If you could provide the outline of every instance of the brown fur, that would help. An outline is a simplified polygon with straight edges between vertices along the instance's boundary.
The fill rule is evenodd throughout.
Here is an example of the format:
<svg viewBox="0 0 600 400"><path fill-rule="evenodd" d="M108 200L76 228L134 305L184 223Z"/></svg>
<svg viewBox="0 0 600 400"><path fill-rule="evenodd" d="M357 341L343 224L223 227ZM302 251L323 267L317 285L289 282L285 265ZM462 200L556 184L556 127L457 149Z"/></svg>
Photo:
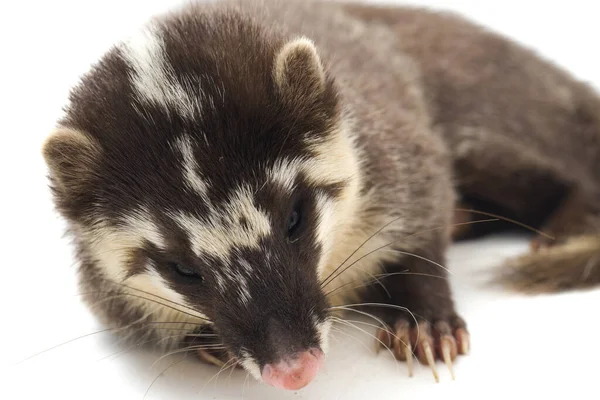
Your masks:
<svg viewBox="0 0 600 400"><path fill-rule="evenodd" d="M200 172L218 184L210 195L216 204L226 201L229 189L243 182L260 188L264 166L273 165L281 157L312 157L319 161L303 178L305 193L324 192L340 203L331 232L333 246L328 252L316 240L302 250L305 265L326 264L317 271L331 274L365 239L394 218L399 222L388 226L353 257L352 262L379 245L390 243L390 251L362 260L331 282L328 291L378 272L413 272L381 279L385 292L374 286L361 291L340 291L326 299L336 305L358 298L407 307L421 319L448 330L466 329L454 308L451 291L445 276L444 265L456 200L539 227L563 232L562 245L513 261L509 281L530 290L582 288L598 282L600 178L600 99L589 86L519 45L455 15L419 9L287 0L247 1L233 0L217 5L193 5L164 18L166 53L175 73L207 107L184 116L143 104L135 96L128 72L130 68L118 49L111 50L72 93L72 102L61 125L86 136L53 135L43 151L51 171L58 208L71 222L81 254L83 284L122 294L91 249L114 252L115 242L133 264L144 258L132 255L143 246L130 237L102 246L97 237L122 227L121 219L144 199L148 215L167 232L166 242L188 261L195 259L187 247L189 238L164 215L165 205L198 216L208 212L201 195L177 192L183 185L181 169L165 151L182 130L210 146L194 149ZM97 312L117 327L148 318L142 305L118 298ZM210 283L197 308L218 320L217 306L230 305L229 299L213 296L214 283ZM277 210L287 193L268 188L255 197L270 211ZM302 35L314 41L317 50L301 45L288 54L285 47ZM256 270L256 287L263 289L274 274ZM396 311L382 313L390 326L406 316ZM253 297L254 312L230 315L259 315L265 308ZM182 292L191 300L198 287L189 284ZM149 258L159 259L160 252L145 244ZM258 250L275 249L278 242L273 239ZM250 255L259 266L264 255L259 251ZM584 207L581 214L574 213L573 198ZM298 290L286 296L292 309ZM140 274L140 265L129 265L132 275ZM306 302L324 303L321 294ZM241 333L234 338L240 343L249 338ZM220 331L224 338L236 325ZM302 281L314 294L316 285ZM273 297L264 291L263 305ZM463 212L462 221L474 218ZM127 312L114 311L128 305Z"/></svg>
<svg viewBox="0 0 600 400"><path fill-rule="evenodd" d="M546 230L563 198L582 191L589 210L577 228L572 228L569 234L600 233L600 100L593 89L531 51L498 35L450 13L438 13L415 9L382 8L348 5L346 9L363 20L388 26L400 37L400 49L418 61L435 128L443 137L452 154L457 187L463 199L487 205L488 209ZM515 275L505 283L512 282L529 291L587 287L598 282L600 243L592 237L579 239L574 237L572 246L557 247L547 253L529 256L510 262L509 268ZM551 233L567 228L576 216L571 213Z"/></svg>

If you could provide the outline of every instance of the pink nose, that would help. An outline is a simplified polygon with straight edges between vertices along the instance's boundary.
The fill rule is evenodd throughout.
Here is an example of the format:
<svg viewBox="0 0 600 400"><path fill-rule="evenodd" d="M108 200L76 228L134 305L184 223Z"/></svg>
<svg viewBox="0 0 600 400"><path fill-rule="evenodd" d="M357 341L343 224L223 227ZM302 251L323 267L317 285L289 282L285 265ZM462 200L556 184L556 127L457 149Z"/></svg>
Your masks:
<svg viewBox="0 0 600 400"><path fill-rule="evenodd" d="M324 356L321 350L317 349L312 349L301 353L291 360L282 360L275 364L266 364L263 368L262 373L262 377L265 383L277 388L291 390L298 390L306 386L315 377L323 362Z"/></svg>

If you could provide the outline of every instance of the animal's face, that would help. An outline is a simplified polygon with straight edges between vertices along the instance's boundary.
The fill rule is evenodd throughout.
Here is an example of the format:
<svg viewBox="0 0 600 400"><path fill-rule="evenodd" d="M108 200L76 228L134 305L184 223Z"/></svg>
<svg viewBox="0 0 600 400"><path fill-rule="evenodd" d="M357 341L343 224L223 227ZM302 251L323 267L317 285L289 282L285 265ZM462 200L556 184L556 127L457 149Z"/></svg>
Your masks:
<svg viewBox="0 0 600 400"><path fill-rule="evenodd" d="M44 154L50 169L57 208L68 219L84 253L95 262L105 278L158 296L169 304L211 320L224 345L253 375L281 387L296 388L310 382L325 352L329 325L326 300L319 279L334 245L335 231L357 188L354 148L343 122L333 82L329 79L313 44L305 39L282 40L265 34L251 22L233 14L222 14L205 21L202 17L176 18L150 26L142 35L112 50L72 93L71 104L61 128L45 143ZM301 370L300 380L289 378Z"/></svg>

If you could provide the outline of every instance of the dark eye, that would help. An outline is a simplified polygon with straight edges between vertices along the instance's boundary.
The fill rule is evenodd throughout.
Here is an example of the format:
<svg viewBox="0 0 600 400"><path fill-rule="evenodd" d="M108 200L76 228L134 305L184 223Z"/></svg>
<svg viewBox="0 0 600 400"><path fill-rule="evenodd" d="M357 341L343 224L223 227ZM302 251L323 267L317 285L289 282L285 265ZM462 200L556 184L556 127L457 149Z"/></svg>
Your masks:
<svg viewBox="0 0 600 400"><path fill-rule="evenodd" d="M294 236L298 231L300 227L301 223L301 216L302 218L300 207L296 206L294 210L291 213L288 220L287 235L290 240L295 240Z"/></svg>
<svg viewBox="0 0 600 400"><path fill-rule="evenodd" d="M195 271L189 268L183 264L178 262L169 262L168 264L169 268L175 271L180 275L187 278L202 279L201 275Z"/></svg>

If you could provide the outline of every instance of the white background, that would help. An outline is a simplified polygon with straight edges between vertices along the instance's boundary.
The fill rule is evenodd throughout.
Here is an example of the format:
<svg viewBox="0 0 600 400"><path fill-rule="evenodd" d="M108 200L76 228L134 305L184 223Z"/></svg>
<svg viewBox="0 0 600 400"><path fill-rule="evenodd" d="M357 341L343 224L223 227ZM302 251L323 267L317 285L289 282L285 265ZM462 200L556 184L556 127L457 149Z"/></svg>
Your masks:
<svg viewBox="0 0 600 400"><path fill-rule="evenodd" d="M58 344L101 329L80 302L74 280L75 270L67 240L61 238L63 226L53 211L45 181L45 169L39 147L59 116L70 86L114 42L124 37L150 15L175 3L164 0L131 1L123 0L85 1L56 1L0 2L0 116L2 141L0 145L1 222L0 323L0 398L121 399L142 399L152 380L180 356L164 359L154 365L157 355L143 352L131 352L103 333L84 337L15 365L20 360ZM408 378L405 365L395 363L387 353L372 354L373 340L360 331L345 329L347 335L335 334L326 368L308 388L298 392L282 392L248 380L244 372L225 372L208 383L217 370L186 359L165 372L153 385L146 399L302 399L497 398L548 398L572 396L581 399L598 398L600 348L598 344L600 290L534 298L502 293L482 285L484 276L507 257L527 250L526 238L505 237L458 245L451 250L450 267L458 307L469 324L472 337L472 355L460 358L455 368L457 380L453 382L440 364L441 383L436 384L427 368L418 367L414 378ZM428 1L420 3L459 11L536 49L582 78L600 85L598 11L592 2L474 1Z"/></svg>

